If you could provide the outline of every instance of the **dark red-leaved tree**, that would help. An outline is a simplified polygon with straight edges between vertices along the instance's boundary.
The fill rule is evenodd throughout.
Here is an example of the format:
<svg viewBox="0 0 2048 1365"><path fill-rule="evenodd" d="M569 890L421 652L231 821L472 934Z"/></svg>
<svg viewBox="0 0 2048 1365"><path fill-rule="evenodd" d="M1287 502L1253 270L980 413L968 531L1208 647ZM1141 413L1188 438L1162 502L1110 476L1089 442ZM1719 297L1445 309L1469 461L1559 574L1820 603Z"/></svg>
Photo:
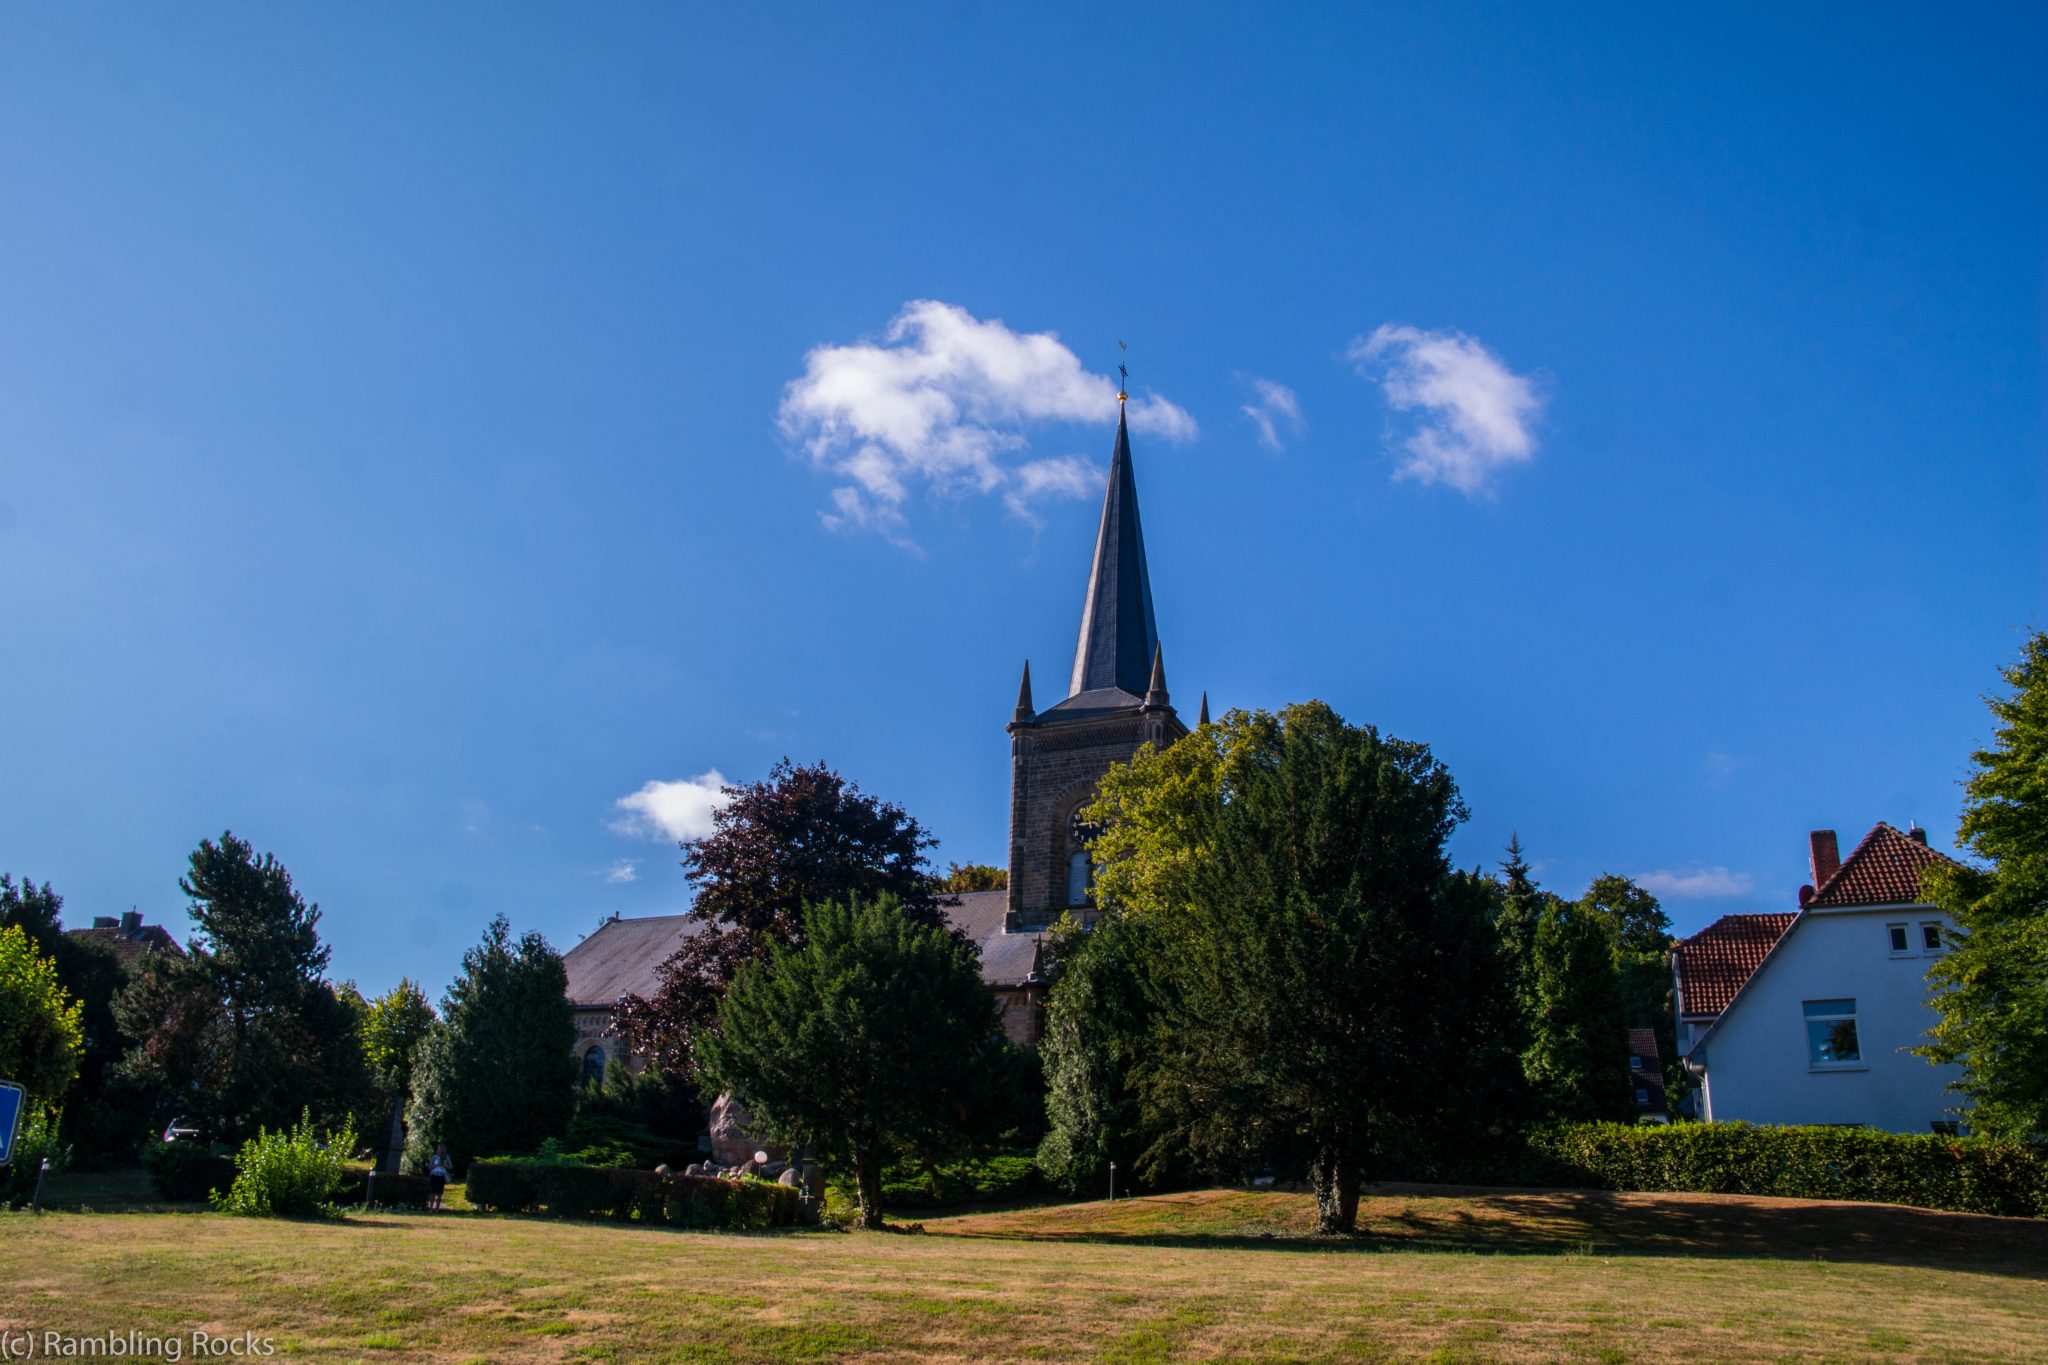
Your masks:
<svg viewBox="0 0 2048 1365"><path fill-rule="evenodd" d="M802 936L802 908L805 904L871 902L883 893L896 898L909 918L934 927L944 926L924 853L937 842L901 807L868 795L822 762L797 768L785 757L762 782L724 788L729 800L716 814L713 834L683 844L685 876L697 887L693 913L708 923L659 968L659 984L652 997L624 996L615 1007L615 1030L633 1051L652 1057L665 1072L677 1076L693 1072L692 1036L714 1026L726 987L743 964L766 955L771 944L797 944Z"/></svg>

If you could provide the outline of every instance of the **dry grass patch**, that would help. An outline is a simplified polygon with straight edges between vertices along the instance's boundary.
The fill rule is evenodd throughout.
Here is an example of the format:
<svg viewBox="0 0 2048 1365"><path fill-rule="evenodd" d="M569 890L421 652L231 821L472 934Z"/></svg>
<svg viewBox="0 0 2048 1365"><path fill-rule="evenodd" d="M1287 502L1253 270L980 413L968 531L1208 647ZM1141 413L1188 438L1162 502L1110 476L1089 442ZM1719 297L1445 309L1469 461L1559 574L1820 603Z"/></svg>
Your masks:
<svg viewBox="0 0 2048 1365"><path fill-rule="evenodd" d="M1337 1247L1309 1236L1299 1195L1227 1191L942 1220L931 1235L711 1234L480 1216L380 1214L319 1226L163 1213L0 1216L0 1320L10 1327L85 1333L120 1326L185 1333L200 1325L275 1336L285 1359L458 1362L1375 1360L2009 1359L2037 1354L2048 1335L2048 1263L2035 1224L1976 1219L1977 1258L1957 1264L1939 1234L1921 1256L1819 1258L1810 1248L1761 1257L1749 1242L1812 1218L1815 1233L1857 1246L1855 1205L1720 1212L1633 1202L1651 1197L1380 1190L1371 1202L1372 1235ZM1930 1225L1891 1223L1888 1235L1937 1234Z"/></svg>

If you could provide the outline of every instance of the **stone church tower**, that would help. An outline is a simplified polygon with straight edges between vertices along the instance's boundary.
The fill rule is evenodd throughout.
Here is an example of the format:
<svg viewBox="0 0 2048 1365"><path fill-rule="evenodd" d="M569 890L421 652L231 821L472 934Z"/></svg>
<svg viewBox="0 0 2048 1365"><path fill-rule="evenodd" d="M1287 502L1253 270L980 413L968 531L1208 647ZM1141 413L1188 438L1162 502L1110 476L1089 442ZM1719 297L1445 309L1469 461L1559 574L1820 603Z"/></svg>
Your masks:
<svg viewBox="0 0 2048 1365"><path fill-rule="evenodd" d="M1169 701L1148 578L1127 429L1120 395L1119 424L1081 620L1079 637L1067 697L1043 712L1034 711L1028 661L1009 730L1013 753L1007 930L1029 932L1047 927L1067 911L1086 921L1093 914L1092 868L1084 846L1089 833L1077 812L1091 800L1098 781L1112 764L1128 760L1143 745L1167 746L1188 732Z"/></svg>

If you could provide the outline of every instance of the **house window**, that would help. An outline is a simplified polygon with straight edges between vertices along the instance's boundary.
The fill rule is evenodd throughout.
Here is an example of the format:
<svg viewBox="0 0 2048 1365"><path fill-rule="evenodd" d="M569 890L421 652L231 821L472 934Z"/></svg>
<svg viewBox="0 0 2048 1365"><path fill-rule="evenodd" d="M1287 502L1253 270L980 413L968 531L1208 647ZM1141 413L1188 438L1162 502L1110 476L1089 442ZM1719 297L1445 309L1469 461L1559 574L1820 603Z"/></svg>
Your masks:
<svg viewBox="0 0 2048 1365"><path fill-rule="evenodd" d="M1887 925L1890 944L1890 952L1893 957L1907 956L1911 951L1908 928L1905 923Z"/></svg>
<svg viewBox="0 0 2048 1365"><path fill-rule="evenodd" d="M1636 1104L1647 1104L1649 1101L1649 1095L1646 1089L1638 1088L1634 1091Z"/></svg>
<svg viewBox="0 0 2048 1365"><path fill-rule="evenodd" d="M1920 928L1924 953L1935 954L1941 952L1943 947L1940 924L1935 922L1922 922Z"/></svg>
<svg viewBox="0 0 2048 1365"><path fill-rule="evenodd" d="M1862 1065L1856 1024L1854 999L1829 999L1804 1002L1803 1007L1811 1065L1815 1069L1857 1066Z"/></svg>
<svg viewBox="0 0 2048 1365"><path fill-rule="evenodd" d="M586 1083L602 1083L607 1060L603 1047L593 1046L585 1054L583 1060L583 1078Z"/></svg>
<svg viewBox="0 0 2048 1365"><path fill-rule="evenodd" d="M1639 1070L1643 1069L1644 1063L1644 1059L1638 1055L1631 1055L1630 1059L1630 1065L1632 1070Z"/></svg>

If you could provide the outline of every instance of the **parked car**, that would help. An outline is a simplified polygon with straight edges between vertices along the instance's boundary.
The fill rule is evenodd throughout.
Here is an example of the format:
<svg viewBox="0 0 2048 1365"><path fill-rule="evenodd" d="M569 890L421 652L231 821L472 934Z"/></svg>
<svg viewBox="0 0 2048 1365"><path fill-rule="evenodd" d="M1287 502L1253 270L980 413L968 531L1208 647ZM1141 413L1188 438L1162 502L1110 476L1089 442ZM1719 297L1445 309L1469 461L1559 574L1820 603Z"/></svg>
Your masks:
<svg viewBox="0 0 2048 1365"><path fill-rule="evenodd" d="M188 1142L203 1143L207 1140L204 1131L193 1122L180 1117L171 1121L163 1131L162 1141L166 1143Z"/></svg>

